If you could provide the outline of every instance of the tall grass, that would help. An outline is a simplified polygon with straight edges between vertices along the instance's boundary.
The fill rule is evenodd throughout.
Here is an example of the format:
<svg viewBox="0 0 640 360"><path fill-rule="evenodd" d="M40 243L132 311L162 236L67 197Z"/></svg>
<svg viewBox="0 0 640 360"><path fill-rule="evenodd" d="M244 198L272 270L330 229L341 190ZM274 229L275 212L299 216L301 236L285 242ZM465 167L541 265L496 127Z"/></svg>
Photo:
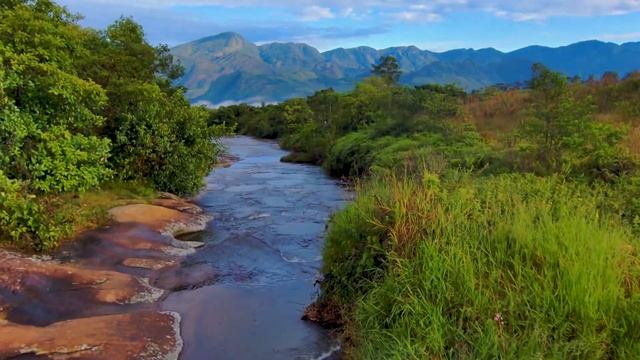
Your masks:
<svg viewBox="0 0 640 360"><path fill-rule="evenodd" d="M389 359L461 358L511 359L572 358L580 359L640 358L640 260L637 241L626 227L607 217L599 210L600 195L584 186L565 183L558 178L537 178L532 176L512 175L476 180L462 176L442 182L435 176L427 173L421 177L388 175L368 183L354 204L334 218L330 228L325 255L325 296L342 305L350 320L347 327L354 346L348 351L352 358Z"/></svg>

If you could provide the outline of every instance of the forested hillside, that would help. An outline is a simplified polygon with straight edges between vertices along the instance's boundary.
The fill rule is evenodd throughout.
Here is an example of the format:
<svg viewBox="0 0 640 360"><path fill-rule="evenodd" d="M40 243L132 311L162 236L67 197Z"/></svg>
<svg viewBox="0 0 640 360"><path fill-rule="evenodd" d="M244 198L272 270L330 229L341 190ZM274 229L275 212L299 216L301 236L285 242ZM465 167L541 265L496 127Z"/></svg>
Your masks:
<svg viewBox="0 0 640 360"><path fill-rule="evenodd" d="M342 326L347 358L386 359L467 358L471 359L560 358L623 359L640 358L640 242L640 178L638 158L640 154L640 78L636 72L622 79L611 73L589 82L573 81L541 65L535 65L528 89L504 91L492 87L472 95L455 86L429 85L408 87L397 84L399 66L389 58L351 92L343 94L330 90L319 91L312 96L258 108L242 105L212 110L214 123L236 123L242 133L277 139L294 153L282 160L321 164L331 175L347 177L356 182L357 200L331 220L326 240L321 297L306 315L326 325Z"/></svg>
<svg viewBox="0 0 640 360"><path fill-rule="evenodd" d="M207 110L200 108L192 108L180 89L171 82L181 76L183 69L174 63L167 46L151 46L145 39L143 29L130 18L121 18L102 32L78 26L79 17L49 0L1 0L0 5L0 154L0 239L16 246L42 251L55 247L59 240L103 217L105 209L122 197L147 196L155 189L183 194L197 191L219 148L214 141L219 128L207 126Z"/></svg>
<svg viewBox="0 0 640 360"><path fill-rule="evenodd" d="M430 83L445 84L455 84L468 91L480 89L498 84L512 86L525 83L529 79L531 66L536 63L543 63L552 69L571 77L576 76L586 79L592 76L598 77L611 70L624 76L640 67L640 43L615 44L596 41L587 41L556 48L532 46L511 52L502 52L492 48L480 49L458 49L439 53L408 46L393 47L379 50L364 46L346 49L342 48L321 52L307 44L295 43L278 43L255 45L236 33L222 33L175 47L171 51L185 65L186 73L177 81L188 88L187 96L192 102L216 105L242 102L259 104L283 101L295 97L308 96L321 89L332 88L338 91L351 91L358 82L368 76L371 66L382 57L393 56L398 62L403 72L401 83L412 86Z"/></svg>

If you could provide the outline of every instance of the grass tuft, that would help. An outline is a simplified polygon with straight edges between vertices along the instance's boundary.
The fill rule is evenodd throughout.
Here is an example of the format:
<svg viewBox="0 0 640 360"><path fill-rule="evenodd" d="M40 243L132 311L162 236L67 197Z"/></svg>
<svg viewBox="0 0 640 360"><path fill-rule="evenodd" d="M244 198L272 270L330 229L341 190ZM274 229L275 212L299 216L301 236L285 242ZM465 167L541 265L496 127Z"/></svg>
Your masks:
<svg viewBox="0 0 640 360"><path fill-rule="evenodd" d="M428 173L421 178L386 175L369 183L361 192L356 202L334 218L329 231L325 259L325 295L341 303L350 320L347 328L353 343L350 354L354 358L422 359L429 358L640 358L640 260L637 240L627 227L604 215L600 194L575 183L569 184L557 177L541 178L525 175L506 175L470 181L463 176L444 182Z"/></svg>

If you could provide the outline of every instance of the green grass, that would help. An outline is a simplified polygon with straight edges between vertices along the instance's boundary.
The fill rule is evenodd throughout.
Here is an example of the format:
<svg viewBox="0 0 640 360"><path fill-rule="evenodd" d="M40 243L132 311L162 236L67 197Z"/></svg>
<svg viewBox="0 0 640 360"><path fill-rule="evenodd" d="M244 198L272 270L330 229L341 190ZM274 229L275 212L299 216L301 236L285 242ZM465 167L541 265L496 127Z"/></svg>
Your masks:
<svg viewBox="0 0 640 360"><path fill-rule="evenodd" d="M346 332L351 341L348 356L360 359L422 359L429 358L510 359L573 358L577 359L640 358L640 260L637 240L627 227L604 215L600 194L576 183L567 184L555 177L543 178L521 175L511 175L480 179L459 175L442 182L434 175L426 174L420 177L381 176L363 186L356 202L335 217L330 227L325 254L323 298L342 304L347 320Z"/></svg>

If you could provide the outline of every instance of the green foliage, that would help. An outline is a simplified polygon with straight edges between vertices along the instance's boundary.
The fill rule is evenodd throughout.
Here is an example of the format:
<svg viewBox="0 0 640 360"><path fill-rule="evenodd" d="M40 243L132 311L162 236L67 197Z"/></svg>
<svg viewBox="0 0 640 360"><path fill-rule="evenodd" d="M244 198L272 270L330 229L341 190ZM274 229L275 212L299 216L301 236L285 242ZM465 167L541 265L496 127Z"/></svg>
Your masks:
<svg viewBox="0 0 640 360"><path fill-rule="evenodd" d="M380 57L379 63L373 66L372 70L372 74L380 77L385 79L390 82L394 83L398 83L400 79L402 72L398 63L395 57L391 56Z"/></svg>
<svg viewBox="0 0 640 360"><path fill-rule="evenodd" d="M121 18L104 31L87 30L76 23L80 18L50 0L0 1L0 168L3 184L2 217L3 231L2 238L9 238L15 244L41 251L52 249L74 221L72 217L55 213L43 215L63 207L55 200L65 198L66 194L90 191L115 176L119 179L151 183L158 189L184 194L196 192L215 159L218 147L216 137L228 131L224 125L208 125L209 114L205 109L191 107L184 97L182 89L173 86L171 82L183 74L183 68L174 61L167 45L153 47L146 42L143 29L130 18Z"/></svg>
<svg viewBox="0 0 640 360"><path fill-rule="evenodd" d="M113 153L111 161L121 179L149 179L158 189L183 194L193 193L201 187L203 177L208 171L215 158L217 146L214 140L214 129L207 125L208 112L199 108L191 108L180 92L167 96L156 83L131 83L126 86L121 86L117 96L111 100L119 109L119 114L114 118L109 132L113 138Z"/></svg>
<svg viewBox="0 0 640 360"><path fill-rule="evenodd" d="M437 176L425 172L422 177L385 176L367 184L354 204L334 218L329 229L324 261L325 280L323 293L352 311L353 358L431 358L436 357L479 358L634 358L640 354L637 344L640 318L634 309L640 304L640 289L637 282L640 272L637 241L625 227L604 215L597 206L601 200L584 186L553 178L511 175L479 180L457 176L440 181Z"/></svg>
<svg viewBox="0 0 640 360"><path fill-rule="evenodd" d="M534 160L533 169L544 173L564 171L583 173L591 171L603 176L618 175L624 170L625 154L619 145L625 133L624 129L596 121L593 115L595 108L590 98L578 99L572 93L566 78L543 67L538 65L531 83L534 101L532 108L532 118L523 124L521 135L522 141L521 148L533 156Z"/></svg>
<svg viewBox="0 0 640 360"><path fill-rule="evenodd" d="M630 119L636 119L640 118L640 72L631 74L618 84L614 91L616 110Z"/></svg>
<svg viewBox="0 0 640 360"><path fill-rule="evenodd" d="M623 143L628 127L601 119L603 93L577 81L570 84L563 76L536 65L530 91L505 92L495 89L481 94L472 114L492 114L496 106L513 122L521 119L520 126L511 125L512 132L496 138L482 137L468 121L470 97L454 86L429 85L412 88L397 86L382 77L366 78L350 93L338 94L330 90L278 105L243 110L236 120L241 130L250 134L280 138L281 144L295 152L283 160L321 163L330 175L363 178L356 201L334 216L330 224L323 259L324 278L320 301L338 306L345 317L349 357L412 359L439 358L638 358L640 318L633 309L640 305L640 260L635 235L640 227L640 213L637 159ZM622 111L625 99L634 99L634 81L609 78L610 98L616 105L606 111Z"/></svg>
<svg viewBox="0 0 640 360"><path fill-rule="evenodd" d="M59 237L65 233L66 227L56 222L57 217L47 213L43 207L35 200L36 196L24 192L24 186L19 181L8 179L0 169L0 240L8 240L16 246L41 251L49 250L56 245Z"/></svg>
<svg viewBox="0 0 640 360"><path fill-rule="evenodd" d="M0 62L4 65L0 78L3 90L0 96L0 108L3 120L0 124L0 135L1 145L0 168L10 177L24 181L33 191L41 193L72 191L83 191L98 184L102 179L110 177L110 171L107 167L107 154L109 150L109 141L89 134L101 125L104 120L98 113L107 100L104 91L95 83L79 78L73 71L71 51L78 50L82 32L74 23L74 17L45 0L30 6L18 5L10 10L5 9L0 12L3 20L0 30L0 37L7 46L0 46ZM20 15L20 23L15 22Z"/></svg>
<svg viewBox="0 0 640 360"><path fill-rule="evenodd" d="M93 136L85 136L71 133L62 127L55 127L40 135L36 146L27 162L27 167L31 176L30 184L33 189L41 193L56 193L78 191L85 191L98 185L111 177L112 171L105 166L110 150L110 141Z"/></svg>
<svg viewBox="0 0 640 360"><path fill-rule="evenodd" d="M413 135L400 137L375 137L375 132L362 131L349 134L339 139L331 149L324 163L325 168L332 176L360 176L372 170L388 169L405 170L409 168L415 168L428 163L433 170L442 171L447 168L464 169L479 169L484 166L491 154L491 149L477 133L471 129L450 127L446 132L424 132Z"/></svg>

